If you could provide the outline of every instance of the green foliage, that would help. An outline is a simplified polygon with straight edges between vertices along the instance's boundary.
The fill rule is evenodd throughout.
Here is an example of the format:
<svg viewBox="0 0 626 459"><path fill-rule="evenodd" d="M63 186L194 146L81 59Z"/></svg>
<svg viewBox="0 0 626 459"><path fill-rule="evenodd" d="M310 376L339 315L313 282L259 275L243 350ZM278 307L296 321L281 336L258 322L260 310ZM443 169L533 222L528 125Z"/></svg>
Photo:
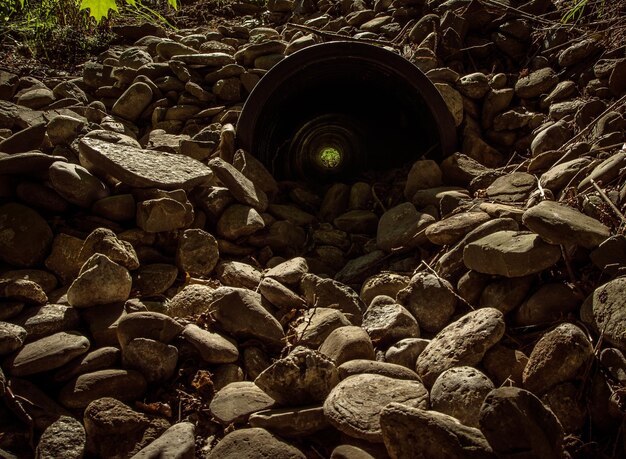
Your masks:
<svg viewBox="0 0 626 459"><path fill-rule="evenodd" d="M341 161L341 152L335 148L331 147L325 147L319 152L319 157L324 167L331 169L337 167Z"/></svg>
<svg viewBox="0 0 626 459"><path fill-rule="evenodd" d="M94 18L98 24L104 18L108 18L109 11L119 12L116 0L81 0L80 10L89 10L90 16ZM127 6L134 10L135 13L139 16L146 17L148 20L152 16L157 19L166 22L165 19L154 10L145 5L139 0L124 0ZM167 2L172 8L177 9L178 5L177 0L167 0Z"/></svg>
<svg viewBox="0 0 626 459"><path fill-rule="evenodd" d="M593 6L596 14L599 18L602 14L604 4L604 0L590 4L589 0L572 0L573 5L566 12L562 17L560 21L564 24L567 24L571 22L575 24L577 23L587 16L585 13L586 8L589 6Z"/></svg>

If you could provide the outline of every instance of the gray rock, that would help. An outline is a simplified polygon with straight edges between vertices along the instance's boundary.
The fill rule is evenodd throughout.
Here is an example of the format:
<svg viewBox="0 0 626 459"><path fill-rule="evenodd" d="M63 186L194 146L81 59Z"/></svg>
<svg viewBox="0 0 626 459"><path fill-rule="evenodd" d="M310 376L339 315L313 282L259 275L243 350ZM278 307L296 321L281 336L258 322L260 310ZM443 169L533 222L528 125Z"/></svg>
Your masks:
<svg viewBox="0 0 626 459"><path fill-rule="evenodd" d="M564 454L563 447L563 428L556 417L537 397L527 390L514 387L503 387L492 390L486 397L480 412L480 427L485 437L499 458L510 459L522 457L561 458Z"/></svg>
<svg viewBox="0 0 626 459"><path fill-rule="evenodd" d="M312 274L307 274L302 277L300 287L309 307L328 307L335 308L346 314L351 322L356 325L360 324L362 320L362 313L365 308L363 303L354 290L347 286L341 283L331 279L324 279Z"/></svg>
<svg viewBox="0 0 626 459"><path fill-rule="evenodd" d="M62 331L72 330L79 328L80 318L77 310L66 305L54 304L48 304L44 305L31 307L25 310L19 315L11 320L22 327L27 331L29 340L37 339Z"/></svg>
<svg viewBox="0 0 626 459"><path fill-rule="evenodd" d="M370 277L362 285L359 296L363 300L364 304L369 306L374 298L380 295L396 298L397 293L408 285L410 277L391 272L381 272Z"/></svg>
<svg viewBox="0 0 626 459"><path fill-rule="evenodd" d="M60 332L26 344L17 352L6 360L4 366L12 376L26 376L43 372L61 367L73 359L85 353L89 350L90 344L89 340L84 336L76 332Z"/></svg>
<svg viewBox="0 0 626 459"><path fill-rule="evenodd" d="M30 175L36 172L44 172L53 164L57 162L62 162L67 160L62 156L57 156L46 154L35 150L26 152L10 154L11 155L0 155L0 166L4 174L9 175ZM42 203L32 202L33 206Z"/></svg>
<svg viewBox="0 0 626 459"><path fill-rule="evenodd" d="M397 301L408 309L416 319L421 329L431 332L438 332L447 324L455 309L457 304L457 300L452 285L447 281L429 273L417 273L412 277L408 286L404 289L398 292Z"/></svg>
<svg viewBox="0 0 626 459"><path fill-rule="evenodd" d="M466 426L460 423L453 417L441 413L408 406L400 403L391 403L382 410L380 420L384 442L391 457L398 458L440 459L457 457L481 459L495 458L491 447L479 429Z"/></svg>
<svg viewBox="0 0 626 459"><path fill-rule="evenodd" d="M582 371L582 367L586 364L593 354L593 347L583 331L575 325L568 323L564 323L542 336L533 349L523 373L523 384L525 388L538 395L543 393L557 384L572 380Z"/></svg>
<svg viewBox="0 0 626 459"><path fill-rule="evenodd" d="M566 434L571 433L580 432L584 425L588 416L586 400L581 400L579 396L579 389L577 385L570 382L566 382L555 386L542 396L543 403L554 413L561 423Z"/></svg>
<svg viewBox="0 0 626 459"><path fill-rule="evenodd" d="M380 414L389 403L396 402L414 408L429 409L428 392L422 383L418 381L396 379L374 374L362 374L349 377L340 382L331 392L324 402L324 413L331 424L341 432L347 435L372 442L379 443L383 441L383 435L381 431Z"/></svg>
<svg viewBox="0 0 626 459"><path fill-rule="evenodd" d="M52 103L56 99L51 89L44 87L38 87L34 86L17 97L16 104L35 110L43 108Z"/></svg>
<svg viewBox="0 0 626 459"><path fill-rule="evenodd" d="M132 122L136 121L151 102L153 97L153 92L149 84L141 82L136 82L131 85L119 98L112 107L111 113Z"/></svg>
<svg viewBox="0 0 626 459"><path fill-rule="evenodd" d="M176 259L177 265L181 271L189 273L192 276L207 276L212 272L219 259L219 253L217 241L211 234L199 229L187 229L180 235L176 255Z"/></svg>
<svg viewBox="0 0 626 459"><path fill-rule="evenodd" d="M374 344L383 346L400 340L406 338L419 338L420 334L420 328L414 316L403 306L395 302L392 298L383 296L377 296L371 303L364 314L362 326L366 331Z"/></svg>
<svg viewBox="0 0 626 459"><path fill-rule="evenodd" d="M124 346L122 354L122 361L125 367L136 370L143 374L148 383L163 383L171 379L175 372L178 360L178 351L176 347L146 338L136 338L131 340Z"/></svg>
<svg viewBox="0 0 626 459"><path fill-rule="evenodd" d="M405 338L390 346L385 353L385 361L403 366L412 370L415 370L415 365L418 357L428 344L429 340L421 338Z"/></svg>
<svg viewBox="0 0 626 459"><path fill-rule="evenodd" d="M124 315L118 322L116 329L117 337L119 343L122 349L132 340L136 338L147 338L167 344L169 343L184 330L183 326L169 316L157 312L145 311L141 311Z"/></svg>
<svg viewBox="0 0 626 459"><path fill-rule="evenodd" d="M52 232L48 224L36 211L17 203L8 203L0 206L0 259L11 265L22 267L33 267L40 264L49 252L53 237Z"/></svg>
<svg viewBox="0 0 626 459"><path fill-rule="evenodd" d="M491 307L500 310L504 315L516 309L525 299L531 287L533 279L530 275L525 277L507 278L497 279L481 287L482 292L480 295L479 303L480 307Z"/></svg>
<svg viewBox="0 0 626 459"><path fill-rule="evenodd" d="M200 184L208 182L212 176L212 170L202 163L187 156L152 150L145 150L130 146L103 141L96 138L83 137L79 142L79 148L81 156L96 169L105 172L131 187L144 188L154 187L166 190L185 189L190 189Z"/></svg>
<svg viewBox="0 0 626 459"><path fill-rule="evenodd" d="M506 277L520 277L540 272L557 263L561 257L561 251L558 246L545 243L538 235L526 232L506 231L498 231L468 244L465 248L463 254L463 261L467 268L483 273L500 275Z"/></svg>
<svg viewBox="0 0 626 459"><path fill-rule="evenodd" d="M244 175L231 165L218 158L215 158L209 161L208 165L218 178L229 190L233 195L237 201L243 204L251 206L260 212L264 212L268 206L268 198L264 191L258 187Z"/></svg>
<svg viewBox="0 0 626 459"><path fill-rule="evenodd" d="M5 355L17 350L22 346L27 335L27 331L22 327L16 324L5 322L0 322L0 355Z"/></svg>
<svg viewBox="0 0 626 459"><path fill-rule="evenodd" d="M212 53L205 53L187 54L177 55L175 59L184 63L194 68L211 67L220 67L234 63L235 61L232 56L226 53L218 52Z"/></svg>
<svg viewBox="0 0 626 459"><path fill-rule="evenodd" d="M61 368L54 374L53 379L56 382L65 382L82 374L108 368L115 367L120 360L121 352L119 348L109 346L99 348L73 360Z"/></svg>
<svg viewBox="0 0 626 459"><path fill-rule="evenodd" d="M44 431L37 446L35 458L40 459L54 459L62 457L69 459L81 459L84 457L86 445L86 436L84 427L79 421L72 417L66 416L61 416Z"/></svg>
<svg viewBox="0 0 626 459"><path fill-rule="evenodd" d="M302 257L295 257L281 263L265 272L264 276L274 279L284 284L299 284L304 274L308 273L309 269L306 259Z"/></svg>
<svg viewBox="0 0 626 459"><path fill-rule="evenodd" d="M226 426L232 423L239 423L246 422L249 416L253 413L273 407L276 403L274 399L267 394L253 382L247 381L234 382L225 386L216 393L211 402L209 408L212 415L219 423Z"/></svg>
<svg viewBox="0 0 626 459"><path fill-rule="evenodd" d="M503 176L496 179L486 190L487 197L500 202L518 202L525 201L529 197L531 192L537 188L537 181L533 175L522 172L515 172Z"/></svg>
<svg viewBox="0 0 626 459"><path fill-rule="evenodd" d="M253 290L255 290L261 281L262 273L257 268L246 263L231 261L225 261L218 263L216 270L218 278L222 284L226 286L246 288Z"/></svg>
<svg viewBox="0 0 626 459"><path fill-rule="evenodd" d="M558 77L552 68L546 67L535 71L526 76L519 79L515 85L515 91L518 96L522 98L531 98L540 96L542 94L550 92L553 87L558 83Z"/></svg>
<svg viewBox="0 0 626 459"><path fill-rule="evenodd" d="M214 332L202 329L194 324L188 324L180 335L197 350L204 362L212 364L227 363L237 362L239 356L239 352L236 345L233 340Z"/></svg>
<svg viewBox="0 0 626 459"><path fill-rule="evenodd" d="M543 201L524 212L523 223L532 231L536 233L547 242L558 245L565 245L574 244L591 249L596 247L610 236L610 229L595 219L586 215L571 207L551 201Z"/></svg>
<svg viewBox="0 0 626 459"><path fill-rule="evenodd" d="M351 324L347 317L342 313L336 309L320 307L316 307L305 311L303 315L303 321L295 327L295 334L298 341L297 342L307 346L316 348L320 346L332 331L340 327L347 326Z"/></svg>
<svg viewBox="0 0 626 459"><path fill-rule="evenodd" d="M34 282L27 280L18 279L14 280L0 280L0 298L38 304L46 303L48 299L47 296L40 286Z"/></svg>
<svg viewBox="0 0 626 459"><path fill-rule="evenodd" d="M217 446L213 448L207 456L207 459L235 459L248 458L271 457L275 459L305 459L306 457L302 452L293 446L281 440L266 430L261 428L246 428L248 429L235 430L224 437Z"/></svg>
<svg viewBox="0 0 626 459"><path fill-rule="evenodd" d="M475 368L467 366L461 366L448 369L439 375L432 387L430 393L431 406L433 410L449 415L457 419L466 426L479 428L479 414L484 399L489 392L495 388L493 382L480 371Z"/></svg>
<svg viewBox="0 0 626 459"><path fill-rule="evenodd" d="M74 307L81 308L90 307L95 305L126 301L129 297L132 283L131 277L127 269L110 260L107 256L97 253L87 260L81 269L78 277L70 286L67 293L68 302Z"/></svg>
<svg viewBox="0 0 626 459"><path fill-rule="evenodd" d="M134 410L120 401L110 397L102 397L89 404L84 411L84 423L87 436L87 454L99 457L131 457L145 447L170 427L169 421L152 415L147 415Z"/></svg>
<svg viewBox="0 0 626 459"><path fill-rule="evenodd" d="M229 287L220 287L214 291L214 298L208 305L208 311L215 319L217 324L226 332L238 338L255 338L273 347L283 347L284 332L279 322L262 306L260 294L244 289Z"/></svg>
<svg viewBox="0 0 626 459"><path fill-rule="evenodd" d="M133 289L143 296L151 296L161 294L171 287L176 280L178 273L178 267L169 264L157 263L151 264L142 264L133 275Z"/></svg>
<svg viewBox="0 0 626 459"><path fill-rule="evenodd" d="M460 78L456 85L458 89L464 96L474 99L480 99L484 97L490 89L489 80L485 74L480 72L474 72L476 73L467 74Z"/></svg>
<svg viewBox="0 0 626 459"><path fill-rule="evenodd" d="M78 261L82 264L86 262L92 256L97 253L105 255L112 261L124 267L129 270L136 270L139 266L139 261L135 250L131 244L118 238L114 232L106 228L97 228L88 235L83 244L78 257Z"/></svg>
<svg viewBox="0 0 626 459"><path fill-rule="evenodd" d="M502 313L496 309L484 308L469 313L447 326L437 334L420 354L416 363L416 371L427 387L432 387L438 376L446 370L458 366L473 366L479 363L487 350L499 342L506 330Z"/></svg>
<svg viewBox="0 0 626 459"><path fill-rule="evenodd" d="M590 158L583 157L564 162L552 167L540 176L540 184L554 193L557 193L570 183L575 186L584 178L581 173L591 162Z"/></svg>
<svg viewBox="0 0 626 459"><path fill-rule="evenodd" d="M427 227L425 231L425 235L430 242L439 245L448 245L455 244L475 228L492 219L487 213L480 211L473 211L459 213L445 218Z"/></svg>
<svg viewBox="0 0 626 459"><path fill-rule="evenodd" d="M138 204L136 217L138 227L147 232L153 233L171 231L187 227L191 223L190 220L188 210L182 203L177 200L166 197L149 199Z"/></svg>
<svg viewBox="0 0 626 459"><path fill-rule="evenodd" d="M277 360L257 377L254 382L258 386L278 403L282 405L293 406L311 404L322 402L339 381L337 370L334 362L325 356L320 348L319 352L298 346L284 358Z"/></svg>
<svg viewBox="0 0 626 459"><path fill-rule="evenodd" d="M70 284L76 277L82 265L79 260L79 255L83 244L83 240L73 236L62 233L55 235L49 255L45 261L45 266L57 276L63 285Z"/></svg>
<svg viewBox="0 0 626 459"><path fill-rule="evenodd" d="M626 326L626 311L623 307L623 299L626 294L626 278L622 277L610 281L594 290L593 294L586 299L581 308L581 318L585 323L589 325L597 332L601 332L606 343L619 349L623 352L626 351L626 337L623 332Z"/></svg>
<svg viewBox="0 0 626 459"><path fill-rule="evenodd" d="M413 380L420 381L419 376L414 371L409 369L404 366L391 363L365 359L353 359L338 366L339 378L342 380L354 375L367 373L368 374L376 374L396 379Z"/></svg>
<svg viewBox="0 0 626 459"><path fill-rule="evenodd" d="M278 186L274 178L260 160L243 150L237 150L234 155L233 160L233 166L238 169L241 173L258 186L267 194L271 196L278 192Z"/></svg>
<svg viewBox="0 0 626 459"><path fill-rule="evenodd" d="M208 312L208 308L209 304L215 297L214 293L215 289L206 285L198 284L188 284L181 289L168 303L168 315L175 317L184 317L193 315L197 315Z"/></svg>
<svg viewBox="0 0 626 459"><path fill-rule="evenodd" d="M71 116L65 115L57 115L47 124L46 129L48 137L53 145L70 145L84 127L86 120Z"/></svg>
<svg viewBox="0 0 626 459"><path fill-rule="evenodd" d="M59 402L66 407L72 409L83 409L93 401L105 397L111 397L123 401L131 401L142 397L145 392L147 383L144 377L139 372L132 370L107 369L83 374L72 380L63 387L60 392L58 398Z"/></svg>
<svg viewBox="0 0 626 459"><path fill-rule="evenodd" d="M590 39L578 40L568 47L559 53L558 60L559 65L563 67L568 67L578 63L584 60L602 49L602 45L595 39L589 38Z"/></svg>
<svg viewBox="0 0 626 459"><path fill-rule="evenodd" d="M373 360L375 356L372 342L368 334L362 327L350 326L340 327L332 331L320 346L319 351L326 356L333 360L335 364L339 365L350 360L359 359L368 359Z"/></svg>
<svg viewBox="0 0 626 459"><path fill-rule="evenodd" d="M252 414L249 419L249 423L251 427L259 427L282 436L289 437L304 437L310 435L329 427L328 422L325 417L321 406L298 408L272 409L265 410Z"/></svg>
<svg viewBox="0 0 626 459"><path fill-rule="evenodd" d="M266 227L265 222L259 213L252 207L239 204L234 204L226 208L218 221L216 229L219 235L227 239L234 241L242 237L248 236Z"/></svg>
<svg viewBox="0 0 626 459"><path fill-rule="evenodd" d="M288 311L292 309L304 309L306 305L304 300L291 290L279 282L271 278L264 278L259 285L259 291L263 297L275 306L280 309Z"/></svg>
<svg viewBox="0 0 626 459"><path fill-rule="evenodd" d="M560 148L572 137L573 133L570 127L562 120L547 127L539 132L533 140L531 144L531 151L533 158L544 152L552 150L556 150Z"/></svg>
<svg viewBox="0 0 626 459"><path fill-rule="evenodd" d="M515 323L520 326L528 326L540 324L545 324L556 321L577 310L582 301L575 289L570 286L560 283L549 283L543 285L522 303L519 308L515 311L514 318Z"/></svg>
<svg viewBox="0 0 626 459"><path fill-rule="evenodd" d="M418 212L412 203L408 202L399 205L385 212L378 222L377 237L377 246L382 250L389 252L393 250L402 248L406 249L414 247L426 241L423 232L427 227L435 222L435 219L429 214Z"/></svg>
<svg viewBox="0 0 626 459"><path fill-rule="evenodd" d="M482 363L485 370L495 384L500 386L508 382L520 387L522 383L522 375L528 361L528 357L521 351L509 348L500 344L496 344L486 352Z"/></svg>
<svg viewBox="0 0 626 459"><path fill-rule="evenodd" d="M375 459L375 456L371 454L366 450L356 446L348 444L342 444L333 449L330 458L333 459Z"/></svg>
<svg viewBox="0 0 626 459"><path fill-rule="evenodd" d="M169 428L147 446L131 457L134 459L156 459L160 458L183 459L191 459L195 458L196 447L195 446L195 425L190 422L181 422L173 425Z"/></svg>
<svg viewBox="0 0 626 459"><path fill-rule="evenodd" d="M407 181L404 190L404 195L406 199L410 200L414 195L417 190L437 187L443 185L442 176L442 172L438 164L432 160L421 160L415 162L412 166L407 177Z"/></svg>

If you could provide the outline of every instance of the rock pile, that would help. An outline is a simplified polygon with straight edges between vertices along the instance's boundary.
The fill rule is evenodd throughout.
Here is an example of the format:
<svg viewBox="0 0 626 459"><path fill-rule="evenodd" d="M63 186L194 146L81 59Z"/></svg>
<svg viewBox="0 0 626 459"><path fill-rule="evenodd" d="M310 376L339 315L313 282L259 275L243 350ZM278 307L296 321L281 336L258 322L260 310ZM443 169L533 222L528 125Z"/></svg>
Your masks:
<svg viewBox="0 0 626 459"><path fill-rule="evenodd" d="M556 1L422 0L333 1L270 0L265 9L253 3L232 3L233 13L254 15L222 22L219 27L166 33L158 27L120 26L118 33L134 44L110 48L75 78L33 79L0 71L0 395L0 447L3 457L273 457L281 458L452 457L582 457L625 452L621 394L626 383L626 308L624 206L626 57L624 50L557 24ZM289 54L330 37L373 41L399 50L434 81L455 118L462 150L439 162L420 158L404 170L381 173L375 180L326 186L276 181L256 158L237 148L234 127L244 99L265 72ZM537 27L544 28L541 43L533 41Z"/></svg>

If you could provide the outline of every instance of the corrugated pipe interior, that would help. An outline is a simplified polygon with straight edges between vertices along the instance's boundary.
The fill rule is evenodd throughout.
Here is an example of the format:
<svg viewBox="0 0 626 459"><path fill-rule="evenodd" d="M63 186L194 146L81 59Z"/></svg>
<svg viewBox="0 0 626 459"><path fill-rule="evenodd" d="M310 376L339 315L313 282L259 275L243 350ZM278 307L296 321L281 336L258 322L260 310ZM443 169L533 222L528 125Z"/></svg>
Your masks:
<svg viewBox="0 0 626 459"><path fill-rule="evenodd" d="M277 179L320 182L357 180L369 171L386 170L408 164L425 155L434 159L443 157L456 151L457 135L452 117L443 99L431 81L413 64L394 52L375 45L348 41L324 43L308 47L285 58L264 75L248 97L237 124L238 145L260 159Z"/></svg>

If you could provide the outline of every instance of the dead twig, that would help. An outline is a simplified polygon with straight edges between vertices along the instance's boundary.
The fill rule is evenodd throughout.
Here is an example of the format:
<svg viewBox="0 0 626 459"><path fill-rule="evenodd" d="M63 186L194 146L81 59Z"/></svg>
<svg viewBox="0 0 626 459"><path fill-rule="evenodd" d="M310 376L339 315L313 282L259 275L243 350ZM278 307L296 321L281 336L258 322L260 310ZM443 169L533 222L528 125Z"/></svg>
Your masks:
<svg viewBox="0 0 626 459"><path fill-rule="evenodd" d="M323 38L334 41L350 41L367 43L382 46L386 46L398 49L402 46L391 41L383 40L361 38L357 38L332 32L324 31L312 27L291 23L287 23L286 26L307 32L315 34Z"/></svg>
<svg viewBox="0 0 626 459"><path fill-rule="evenodd" d="M626 219L620 211L613 203L602 189L598 185L595 180L591 179L590 178L590 182L595 189L599 194L600 196L609 206L620 220L621 220L622 224L626 224Z"/></svg>

